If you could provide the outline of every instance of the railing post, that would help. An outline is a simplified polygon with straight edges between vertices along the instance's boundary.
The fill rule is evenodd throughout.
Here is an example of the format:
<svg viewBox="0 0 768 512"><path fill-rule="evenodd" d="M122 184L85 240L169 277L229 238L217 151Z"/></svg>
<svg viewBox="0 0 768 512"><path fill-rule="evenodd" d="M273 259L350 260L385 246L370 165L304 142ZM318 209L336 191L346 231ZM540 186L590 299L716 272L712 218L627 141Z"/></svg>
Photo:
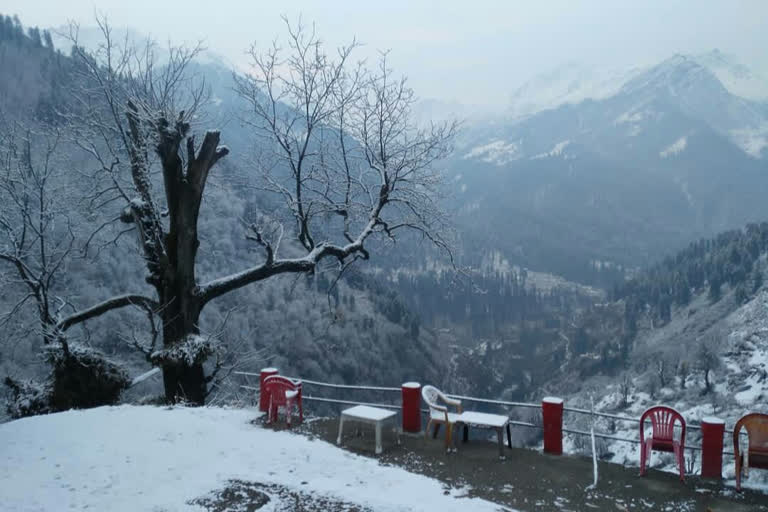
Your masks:
<svg viewBox="0 0 768 512"><path fill-rule="evenodd" d="M402 430L405 432L415 432L417 433L421 431L421 413L420 409L421 399L421 385L417 382L407 382L401 385L402 399Z"/></svg>
<svg viewBox="0 0 768 512"><path fill-rule="evenodd" d="M701 420L702 438L702 455L701 476L704 478L713 478L718 479L722 478L722 469L723 437L725 428L725 424L723 420L715 417L706 417Z"/></svg>
<svg viewBox="0 0 768 512"><path fill-rule="evenodd" d="M259 410L263 412L267 411L269 405L268 401L268 397L264 391L264 382L266 378L278 374L278 369L274 368L264 368L260 370L259 403Z"/></svg>
<svg viewBox="0 0 768 512"><path fill-rule="evenodd" d="M542 399L543 435L544 437L544 452L557 455L562 455L562 425L564 401L560 398L552 397L546 397Z"/></svg>

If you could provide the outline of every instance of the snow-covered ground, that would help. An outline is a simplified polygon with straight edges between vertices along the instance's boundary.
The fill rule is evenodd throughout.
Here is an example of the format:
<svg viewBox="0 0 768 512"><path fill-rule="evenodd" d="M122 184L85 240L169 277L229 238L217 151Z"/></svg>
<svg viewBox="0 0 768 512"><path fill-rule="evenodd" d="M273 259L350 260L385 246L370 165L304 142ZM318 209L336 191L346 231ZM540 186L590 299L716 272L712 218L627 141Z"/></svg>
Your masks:
<svg viewBox="0 0 768 512"><path fill-rule="evenodd" d="M374 459L353 454L324 442L287 432L272 431L251 423L256 413L248 410L213 408L175 408L120 406L68 412L19 420L0 425L0 509L6 512L67 510L154 511L205 510L189 502L226 486L230 480L279 485L302 494L334 499L379 511L497 511L501 507L480 499L459 497L466 489L448 490L438 481L391 466L382 466ZM281 510L278 496L261 510Z"/></svg>

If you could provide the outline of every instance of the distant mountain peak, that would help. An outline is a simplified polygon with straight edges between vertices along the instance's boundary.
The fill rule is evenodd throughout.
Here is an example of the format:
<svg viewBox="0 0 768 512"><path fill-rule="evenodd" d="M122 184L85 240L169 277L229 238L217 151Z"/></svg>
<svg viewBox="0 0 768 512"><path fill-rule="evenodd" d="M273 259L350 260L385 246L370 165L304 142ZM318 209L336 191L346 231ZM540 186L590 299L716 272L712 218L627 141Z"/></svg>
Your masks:
<svg viewBox="0 0 768 512"><path fill-rule="evenodd" d="M768 77L764 76L741 63L735 56L725 53L718 49L714 49L708 52L691 57L715 74L722 84L733 94L750 100L764 102L768 101Z"/></svg>
<svg viewBox="0 0 768 512"><path fill-rule="evenodd" d="M566 104L576 104L587 99L603 99L615 95L625 82L642 70L638 68L624 69L600 69L582 65L572 62L568 62L560 66L534 76L511 93L508 115L513 118L520 118L543 110L550 109Z"/></svg>
<svg viewBox="0 0 768 512"><path fill-rule="evenodd" d="M628 94L646 92L653 95L664 94L668 96L688 95L694 90L700 90L705 89L707 94L728 94L727 90L712 72L693 58L680 54L676 54L671 57L652 67L628 81L621 89L621 93Z"/></svg>

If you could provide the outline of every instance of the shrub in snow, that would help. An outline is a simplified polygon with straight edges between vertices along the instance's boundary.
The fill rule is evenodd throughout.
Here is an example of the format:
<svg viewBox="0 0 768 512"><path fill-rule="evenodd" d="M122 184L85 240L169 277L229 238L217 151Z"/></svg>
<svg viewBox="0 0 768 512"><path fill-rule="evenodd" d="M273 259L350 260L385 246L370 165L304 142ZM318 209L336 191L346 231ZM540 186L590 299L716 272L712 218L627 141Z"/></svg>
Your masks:
<svg viewBox="0 0 768 512"><path fill-rule="evenodd" d="M99 351L76 344L70 343L67 351L60 345L53 345L45 348L45 355L52 368L50 379L51 385L50 407L53 412L73 408L87 408L116 403L122 391L129 387L131 380L126 372L119 366L109 360Z"/></svg>
<svg viewBox="0 0 768 512"><path fill-rule="evenodd" d="M17 381L7 376L3 381L10 392L10 396L6 403L6 410L10 417L15 419L23 417L44 414L50 412L50 405L51 388L50 384L43 384L31 380Z"/></svg>

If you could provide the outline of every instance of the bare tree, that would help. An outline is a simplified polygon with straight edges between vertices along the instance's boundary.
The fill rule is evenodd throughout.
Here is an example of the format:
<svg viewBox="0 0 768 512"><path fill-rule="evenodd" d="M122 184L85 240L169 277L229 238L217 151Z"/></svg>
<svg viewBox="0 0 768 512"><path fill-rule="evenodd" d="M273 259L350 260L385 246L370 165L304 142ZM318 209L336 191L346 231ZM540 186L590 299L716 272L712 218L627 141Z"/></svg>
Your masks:
<svg viewBox="0 0 768 512"><path fill-rule="evenodd" d="M667 367L668 363L665 357L662 353L658 353L654 355L657 358L656 363L656 374L658 378L659 383L662 388L666 386L667 382Z"/></svg>
<svg viewBox="0 0 768 512"><path fill-rule="evenodd" d="M450 246L446 238L446 219L438 203L442 176L432 165L448 152L457 127L456 123L444 123L421 129L413 124L411 112L416 97L403 78L395 79L383 53L375 71L347 64L356 46L355 42L338 49L336 61L329 58L314 31L301 26L293 27L286 21L289 38L287 54L276 44L265 52L251 47L251 74L236 78L237 92L251 105L251 115L245 120L257 136L272 142L273 152L260 155L259 169L264 189L282 198L284 207L295 226L298 240L308 255L327 254L340 260L350 257L368 259L364 244L368 238L383 235L391 241L403 230L414 231L444 250ZM335 241L316 241L318 231L328 238L328 216L335 216L341 220ZM268 256L276 248L265 245Z"/></svg>
<svg viewBox="0 0 768 512"><path fill-rule="evenodd" d="M44 345L60 344L66 355L68 349L66 330L107 311L132 305L154 310L156 302L138 294L121 295L95 305L78 310L63 294L57 293L56 286L75 246L76 238L69 211L71 197L62 178L62 162L55 159L60 147L62 134L57 130L36 132L16 125L3 124L0 128L0 202L4 205L0 215L0 263L5 263L6 272L14 275L13 282L18 283L25 292L18 302L0 318L1 324L10 321L19 310L31 301L35 304L39 321L39 334Z"/></svg>
<svg viewBox="0 0 768 512"><path fill-rule="evenodd" d="M72 209L72 178L68 176L61 155L67 153L59 130L42 127L26 129L14 124L1 124L0 129L0 218L0 280L4 281L9 295L18 294L9 311L0 314L0 325L11 338L29 339L39 335L45 359L50 366L49 378L43 383L19 382L8 376L3 380L13 397L6 406L13 417L78 407L86 407L113 403L130 381L125 372L98 352L79 344L72 344L68 330L108 311L133 305L143 308L150 314L156 307L154 300L135 294L117 296L89 307L76 306L69 298L72 294L67 283L67 271L78 246L89 227ZM35 310L37 322L30 322L26 310L30 307ZM13 333L12 326L22 329Z"/></svg>
<svg viewBox="0 0 768 512"><path fill-rule="evenodd" d="M206 303L243 286L281 274L312 272L322 260L332 259L342 265L370 255L365 243L372 237L383 235L392 241L404 229L414 230L438 246L449 247L441 233L445 220L438 206L440 175L432 165L448 152L456 125L418 129L411 124L410 109L415 98L403 79L394 81L384 59L374 75L348 63L354 45L341 49L335 60L327 55L315 34L289 27L289 52L284 60L276 46L263 57L253 50L254 74L238 80L238 92L251 103L254 133L272 144L259 169L269 190L280 195L295 220L295 231L280 229L271 237L263 224L251 223L248 237L264 249L265 259L244 270L200 284L197 279L198 221L204 191L211 169L230 151L220 143L220 132L208 130L197 145L192 126L206 101L206 88L191 74L189 65L201 49L169 48L167 61L159 67L151 42L139 50L128 42L116 42L106 21L99 20L104 43L93 53L78 46L76 26L70 29L78 71L76 106L70 116L79 120L76 142L98 162L108 185L94 194L102 207L120 200L125 205L121 220L135 225L147 271L146 281L155 289L156 301L146 301L161 318L162 350L148 352L153 363L162 367L167 400L182 398L203 404L211 377L204 374L203 362L215 351L208 337L200 336L199 317ZM284 232L294 235L304 255L285 259L278 255ZM334 225L332 218L341 219L337 241L325 237Z"/></svg>
<svg viewBox="0 0 768 512"><path fill-rule="evenodd" d="M687 380L690 374L690 369L689 365L687 361L684 360L679 363L678 370L678 374L680 377L680 385L681 389L685 389Z"/></svg>
<svg viewBox="0 0 768 512"><path fill-rule="evenodd" d="M619 385L620 399L620 405L623 409L629 406L629 397L631 392L632 386L632 382L629 377L626 372Z"/></svg>
<svg viewBox="0 0 768 512"><path fill-rule="evenodd" d="M704 380L704 386L703 394L709 393L712 388L712 384L710 380L710 375L712 371L718 369L721 363L717 349L719 341L719 334L712 334L699 339L696 355L696 361L697 369L702 372Z"/></svg>

